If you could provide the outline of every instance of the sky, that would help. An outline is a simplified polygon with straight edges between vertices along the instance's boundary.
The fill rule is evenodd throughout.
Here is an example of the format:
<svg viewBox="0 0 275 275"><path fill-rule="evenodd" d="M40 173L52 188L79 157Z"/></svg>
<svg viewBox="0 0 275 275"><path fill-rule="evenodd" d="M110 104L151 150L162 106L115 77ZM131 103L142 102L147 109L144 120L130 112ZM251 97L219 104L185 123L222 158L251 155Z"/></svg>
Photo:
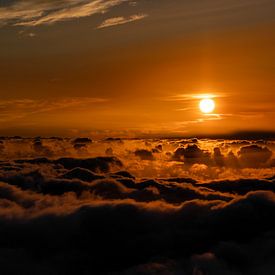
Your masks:
<svg viewBox="0 0 275 275"><path fill-rule="evenodd" d="M182 136L187 135L222 134L243 131L274 131L275 82L274 19L275 4L274 0L206 0L202 1L178 0L108 0L24 0L0 0L0 119L1 135L81 136L82 135L131 137L145 135ZM213 114L202 114L198 107L200 98L205 94L209 95L216 101L216 108Z"/></svg>
<svg viewBox="0 0 275 275"><path fill-rule="evenodd" d="M212 275L244 275L275 274L275 76L275 0L0 0L0 274L72 274L149 275L153 274Z"/></svg>

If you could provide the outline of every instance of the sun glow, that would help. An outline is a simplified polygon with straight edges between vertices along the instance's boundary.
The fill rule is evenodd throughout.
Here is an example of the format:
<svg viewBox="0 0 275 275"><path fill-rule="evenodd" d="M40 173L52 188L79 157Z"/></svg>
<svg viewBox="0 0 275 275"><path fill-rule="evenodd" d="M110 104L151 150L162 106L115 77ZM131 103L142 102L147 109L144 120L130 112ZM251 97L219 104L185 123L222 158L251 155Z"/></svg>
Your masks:
<svg viewBox="0 0 275 275"><path fill-rule="evenodd" d="M205 98L200 101L199 107L202 113L212 113L214 111L215 107L215 103L213 99L207 98Z"/></svg>

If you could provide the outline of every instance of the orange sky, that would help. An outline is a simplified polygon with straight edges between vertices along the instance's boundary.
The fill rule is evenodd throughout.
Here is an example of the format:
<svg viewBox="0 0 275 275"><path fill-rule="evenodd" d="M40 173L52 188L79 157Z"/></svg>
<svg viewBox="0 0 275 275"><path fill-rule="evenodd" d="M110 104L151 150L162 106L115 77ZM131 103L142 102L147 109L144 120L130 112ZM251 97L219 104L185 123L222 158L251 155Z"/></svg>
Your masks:
<svg viewBox="0 0 275 275"><path fill-rule="evenodd" d="M55 0L55 11L49 2L28 0L22 6L19 1L5 1L0 4L0 25L1 29L0 58L0 124L1 128L0 135L105 135L134 136L142 133L149 134L177 135L212 134L251 130L274 131L275 95L274 75L275 69L275 22L273 18L275 7L274 1L269 0L259 1L205 1L199 5L191 1L99 1L96 7L94 1L79 1L71 8L69 1ZM214 94L217 107L213 115L203 115L198 108L198 99L193 96L205 93Z"/></svg>

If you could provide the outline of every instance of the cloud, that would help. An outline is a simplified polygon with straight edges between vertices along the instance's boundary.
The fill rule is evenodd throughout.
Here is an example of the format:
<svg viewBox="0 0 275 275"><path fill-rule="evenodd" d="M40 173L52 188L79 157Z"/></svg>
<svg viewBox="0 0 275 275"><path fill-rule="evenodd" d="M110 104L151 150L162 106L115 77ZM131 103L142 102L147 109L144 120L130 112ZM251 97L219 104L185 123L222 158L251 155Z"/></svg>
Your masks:
<svg viewBox="0 0 275 275"><path fill-rule="evenodd" d="M32 145L34 150L38 155L40 154L48 156L52 156L53 154L50 149L49 147L43 145L42 140L41 142L40 138L36 138L38 139L35 139Z"/></svg>
<svg viewBox="0 0 275 275"><path fill-rule="evenodd" d="M96 14L104 13L108 11L111 7L117 6L129 0L58 0L48 1L40 0L36 1L32 0L28 0L26 1L11 1L11 3L4 6L0 7L0 22L3 24L8 23L13 25L22 26L35 26L47 24L52 24L57 22L90 16Z"/></svg>
<svg viewBox="0 0 275 275"><path fill-rule="evenodd" d="M77 138L72 141L72 142L74 149L75 149L80 153L86 153L87 151L87 145L91 144L92 142L93 141L89 138Z"/></svg>
<svg viewBox="0 0 275 275"><path fill-rule="evenodd" d="M244 166L249 167L257 167L264 166L271 157L272 156L272 152L266 147L261 147L257 145L248 145L250 146L246 146L242 147L238 153L239 157L240 157L240 161Z"/></svg>
<svg viewBox="0 0 275 275"><path fill-rule="evenodd" d="M97 179L101 179L104 178L103 176L93 173L91 170L77 167L67 172L63 175L62 176L63 178L72 179L79 179L83 181L89 182L93 181Z"/></svg>
<svg viewBox="0 0 275 275"><path fill-rule="evenodd" d="M262 270L270 268L268 262L265 257L273 259L274 239L269 232L269 239L267 233L274 229L274 221L275 198L273 192L253 192L241 197L236 197L227 202L220 200L207 201L201 200L193 200L173 205L159 200L146 202L137 202L128 198L132 193L122 185L114 181L104 181L100 180L91 185L97 198L89 195L76 196L70 193L58 196L38 194L28 190L24 190L4 183L0 184L1 205L0 216L1 255L5 257L5 262L1 265L0 271L16 275L18 266L11 265L12 260L23 252L25 264L20 262L21 272L26 273L30 266L36 266L35 270L31 269L30 273L34 274L38 271L47 272L56 270L56 274L65 274L70 270L71 274L82 274L102 272L112 274L116 273L125 274L151 274L155 271L177 271L181 274L190 274L188 270L211 274L220 274L221 270L225 271L230 270L229 265L236 272L244 271L247 275L255 267ZM266 244L268 239L270 246L265 248L265 255L253 254L257 247ZM253 256L257 261L246 261ZM242 259L236 262L236 253ZM246 245L238 240L246 240Z"/></svg>
<svg viewBox="0 0 275 275"><path fill-rule="evenodd" d="M129 139L107 139L99 140L94 138L90 138L87 132L83 137L71 138L60 138L56 137L46 138L28 138L16 137L12 138L4 137L0 138L0 155L1 159L15 160L18 164L26 159L26 163L40 165L42 164L59 165L56 160L66 158L70 164L70 159L75 166L65 168L70 169L77 168L79 161L74 159L87 159L101 157L109 157L117 159L123 164L124 170L139 178L192 178L199 181L247 178L265 178L274 176L274 166L275 168L274 152L275 146L273 141L242 141L199 139L161 139L149 140L137 139L133 140ZM250 154L244 153L243 147L249 146L257 143L260 148L268 148ZM17 169L17 168L6 165L4 169ZM262 158L262 156L268 154L268 160ZM78 167L87 169L87 167ZM54 159L56 163L52 163Z"/></svg>
<svg viewBox="0 0 275 275"><path fill-rule="evenodd" d="M153 156L152 152L145 149L139 149L134 152L136 154L134 155L138 157L142 160L154 160L154 156Z"/></svg>
<svg viewBox="0 0 275 275"><path fill-rule="evenodd" d="M209 152L207 152L202 150L195 144L192 145L188 144L186 148L180 147L174 152L174 158L179 161L184 160L186 164L203 163L208 163L209 161L210 156Z"/></svg>
<svg viewBox="0 0 275 275"><path fill-rule="evenodd" d="M260 191L258 190L270 191L275 192L275 183L274 179L240 179L238 180L230 180L218 181L214 181L207 183L201 184L197 184L197 186L208 188L215 191L225 193L229 193L241 195L244 195L252 191Z"/></svg>
<svg viewBox="0 0 275 275"><path fill-rule="evenodd" d="M76 144L88 144L92 142L93 141L89 138L75 138L77 139L73 140L73 143Z"/></svg>
<svg viewBox="0 0 275 275"><path fill-rule="evenodd" d="M31 38L36 37L36 33L32 32L27 32L24 30L20 30L18 33L19 35L23 37L27 37Z"/></svg>
<svg viewBox="0 0 275 275"><path fill-rule="evenodd" d="M124 16L118 17L116 17L107 19L100 24L97 28L98 29L100 29L115 26L124 24L135 21L143 19L149 15L143 14L135 14L137 15L132 15L128 17L122 17Z"/></svg>
<svg viewBox="0 0 275 275"><path fill-rule="evenodd" d="M93 273L116 274L235 274L272 274L275 269L274 263L275 235L275 185L274 172L269 178L259 177L261 168L255 169L259 178L232 179L228 165L228 156L232 149L237 162L241 161L238 153L245 145L241 142L231 145L232 141L193 140L124 140L120 142L111 141L115 156L107 157L100 156L110 146L110 142L93 140L88 147L88 157L79 157L73 148L75 139L43 138L28 139L15 137L0 139L4 147L0 164L0 260L0 272L4 274L89 274ZM203 181L188 177L181 177L181 173L190 175L195 170L199 173L205 173L205 169L227 173L227 180L218 180L217 173L214 180ZM187 157L188 167L181 161L175 161L165 155L167 151L175 151L178 147L183 149L183 161ZM40 152L45 153L45 147L52 152L52 157L34 158ZM160 172L172 168L167 177L159 178ZM149 152L155 161L141 160ZM61 157L59 146L66 150L62 154L73 154L66 157ZM233 173L241 174L246 168L238 167ZM141 158L134 155L135 151L142 151ZM144 177L149 169L152 177ZM201 164L206 155L208 164ZM151 150L156 148L160 150L153 154ZM15 147L23 151L14 153ZM142 176L136 176L141 170ZM268 141L265 146L271 146ZM16 258L16 265L12 264ZM196 146L192 145L196 141Z"/></svg>
<svg viewBox="0 0 275 275"><path fill-rule="evenodd" d="M26 98L24 99L20 99L0 100L0 112L1 110L0 118L0 122L5 123L35 115L51 113L56 111L69 109L74 108L82 108L91 104L96 104L103 103L109 100L105 98L96 98L74 97L72 98L57 98L49 100L47 99L30 99Z"/></svg>
<svg viewBox="0 0 275 275"><path fill-rule="evenodd" d="M98 157L96 158L81 159L71 158L64 158L58 159L53 161L54 164L59 164L63 166L64 168L69 169L73 169L78 167L86 169L90 169L91 171L98 172L108 172L110 171L112 166L116 166L121 168L123 165L121 161L115 157Z"/></svg>

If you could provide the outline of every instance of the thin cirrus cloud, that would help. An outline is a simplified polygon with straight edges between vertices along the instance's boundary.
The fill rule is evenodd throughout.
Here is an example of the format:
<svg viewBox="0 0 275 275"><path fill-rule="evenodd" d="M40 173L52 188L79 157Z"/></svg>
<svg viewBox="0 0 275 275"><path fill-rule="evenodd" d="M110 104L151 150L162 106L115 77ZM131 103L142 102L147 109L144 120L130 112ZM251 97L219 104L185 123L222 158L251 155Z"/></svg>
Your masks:
<svg viewBox="0 0 275 275"><path fill-rule="evenodd" d="M87 17L96 14L104 13L108 12L111 8L119 5L125 2L132 2L129 0L68 0L61 0L47 1L41 0L37 1L31 0L24 1L15 1L11 4L5 5L0 6L0 24L9 24L17 26L35 26L51 24L62 21L75 19L76 18Z"/></svg>
<svg viewBox="0 0 275 275"><path fill-rule="evenodd" d="M111 18L107 19L100 24L97 28L98 29L100 29L115 26L124 24L136 21L143 19L149 15L143 14L135 14L137 15L132 15L129 17L123 17L123 16Z"/></svg>
<svg viewBox="0 0 275 275"><path fill-rule="evenodd" d="M9 122L14 120L26 118L26 117L41 114L46 114L62 110L73 109L83 109L87 108L92 104L98 104L103 103L108 101L108 99L102 98L89 98L65 98L49 100L39 99L26 99L4 100L0 100L0 112L1 110L0 118L0 122Z"/></svg>

